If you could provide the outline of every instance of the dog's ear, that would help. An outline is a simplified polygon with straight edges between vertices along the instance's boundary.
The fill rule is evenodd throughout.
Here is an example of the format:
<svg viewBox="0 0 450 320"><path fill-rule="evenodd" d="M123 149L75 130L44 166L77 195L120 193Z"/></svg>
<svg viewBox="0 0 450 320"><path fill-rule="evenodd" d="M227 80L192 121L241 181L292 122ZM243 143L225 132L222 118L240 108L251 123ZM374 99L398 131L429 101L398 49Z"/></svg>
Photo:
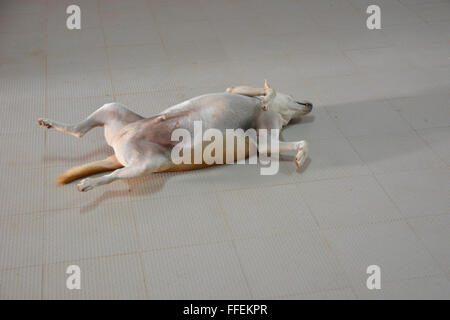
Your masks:
<svg viewBox="0 0 450 320"><path fill-rule="evenodd" d="M267 111L268 109L268 105L274 98L276 94L275 90L269 87L267 80L265 80L264 87L264 96L262 100L262 106L263 110Z"/></svg>

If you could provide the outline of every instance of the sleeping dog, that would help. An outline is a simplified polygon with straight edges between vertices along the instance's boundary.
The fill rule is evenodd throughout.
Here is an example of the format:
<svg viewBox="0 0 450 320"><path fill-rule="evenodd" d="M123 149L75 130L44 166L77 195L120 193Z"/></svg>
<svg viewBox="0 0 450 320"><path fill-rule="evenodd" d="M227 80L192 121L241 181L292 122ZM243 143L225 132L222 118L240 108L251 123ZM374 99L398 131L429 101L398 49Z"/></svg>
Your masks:
<svg viewBox="0 0 450 320"><path fill-rule="evenodd" d="M78 191L87 191L97 186L110 183L116 180L136 177L155 172L191 170L213 165L204 161L197 163L175 163L171 157L171 152L177 143L171 137L176 129L184 129L194 135L194 122L200 121L205 129L213 128L224 132L228 129L255 129L258 134L262 129L271 130L278 129L276 140L280 129L292 120L312 111L312 103L305 101L296 101L292 96L277 92L268 86L266 81L263 89L244 86L229 87L226 92L202 95L177 104L152 117L145 118L131 111L121 104L117 103L105 104L84 120L75 124L66 124L52 120L40 118L37 124L48 129L52 128L81 138L93 127L104 126L106 143L114 149L114 155L102 160L72 168L58 178L58 184L65 184L77 179L101 172L115 170L101 177L83 179L77 185ZM299 168L307 157L308 145L306 141L284 142L277 140L278 150L270 150L270 146L264 145L264 152L298 152L294 160ZM256 141L247 140L244 157L251 155L249 144L255 144L258 151L263 151ZM233 146L228 152L234 153L233 160L240 160Z"/></svg>

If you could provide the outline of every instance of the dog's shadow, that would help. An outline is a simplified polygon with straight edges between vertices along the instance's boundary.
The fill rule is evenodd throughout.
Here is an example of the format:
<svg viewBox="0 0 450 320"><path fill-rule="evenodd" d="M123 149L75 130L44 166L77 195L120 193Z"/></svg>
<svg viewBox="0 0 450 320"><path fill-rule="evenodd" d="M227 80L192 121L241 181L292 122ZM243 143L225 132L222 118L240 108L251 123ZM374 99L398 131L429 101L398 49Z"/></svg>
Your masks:
<svg viewBox="0 0 450 320"><path fill-rule="evenodd" d="M150 195L157 194L164 186L170 177L167 173L156 173L142 177L131 179L124 179L123 181L127 186L127 188L123 188L120 190L108 190L104 192L99 196L92 201L84 205L80 209L80 213L83 214L89 213L99 207L102 203L112 199L122 198L126 199L135 198L144 198ZM155 178L153 175L157 175L158 183L150 183L150 179ZM78 181L74 182L78 184ZM106 174L102 173L101 175Z"/></svg>

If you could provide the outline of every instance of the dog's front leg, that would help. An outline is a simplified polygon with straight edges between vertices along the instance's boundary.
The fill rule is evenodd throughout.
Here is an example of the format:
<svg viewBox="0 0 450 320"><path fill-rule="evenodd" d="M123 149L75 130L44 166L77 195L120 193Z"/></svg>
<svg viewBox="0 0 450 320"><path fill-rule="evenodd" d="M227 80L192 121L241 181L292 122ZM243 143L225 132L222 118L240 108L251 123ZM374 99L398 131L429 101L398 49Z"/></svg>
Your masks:
<svg viewBox="0 0 450 320"><path fill-rule="evenodd" d="M307 157L309 149L309 144L305 140L289 142L279 141L279 133L280 127L279 116L270 111L266 113L262 113L258 120L258 151L267 155L268 153L275 154L273 153L291 152L296 151L297 153L294 161L297 167L301 167L304 163ZM276 136L273 136L270 131L273 130L278 130ZM269 137L272 137L272 139L276 139L276 141L263 141ZM261 130L265 130L269 131L263 136ZM276 144L277 148L274 147Z"/></svg>

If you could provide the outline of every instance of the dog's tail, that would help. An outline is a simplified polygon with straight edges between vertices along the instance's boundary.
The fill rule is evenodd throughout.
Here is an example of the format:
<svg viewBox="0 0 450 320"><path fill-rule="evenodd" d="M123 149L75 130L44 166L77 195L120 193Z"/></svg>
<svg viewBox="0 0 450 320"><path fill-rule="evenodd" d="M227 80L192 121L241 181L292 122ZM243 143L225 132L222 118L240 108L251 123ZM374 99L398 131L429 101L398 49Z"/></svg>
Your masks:
<svg viewBox="0 0 450 320"><path fill-rule="evenodd" d="M58 177L57 181L58 185L66 184L74 180L97 173L118 169L124 167L117 159L115 155L113 155L103 160L93 162L72 168L67 171Z"/></svg>

